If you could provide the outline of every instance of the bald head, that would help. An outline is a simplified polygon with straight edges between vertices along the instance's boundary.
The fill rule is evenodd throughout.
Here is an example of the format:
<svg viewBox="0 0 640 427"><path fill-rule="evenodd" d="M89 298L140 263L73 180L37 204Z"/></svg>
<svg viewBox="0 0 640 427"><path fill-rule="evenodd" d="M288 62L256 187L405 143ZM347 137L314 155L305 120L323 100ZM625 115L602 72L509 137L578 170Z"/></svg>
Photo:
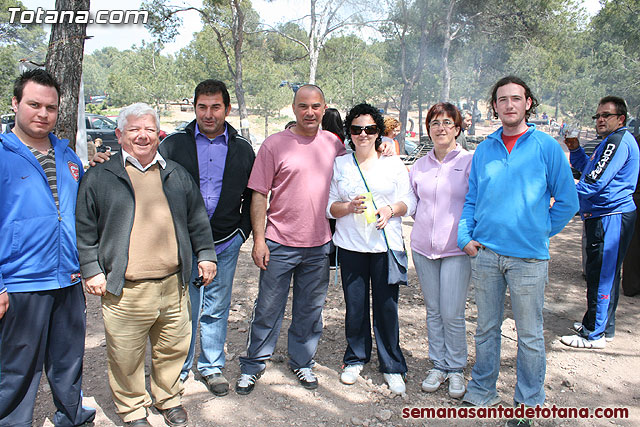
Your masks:
<svg viewBox="0 0 640 427"><path fill-rule="evenodd" d="M295 95L292 107L296 120L296 126L290 129L294 133L306 136L315 136L320 126L326 107L323 91L318 86L312 85L304 85L299 88Z"/></svg>
<svg viewBox="0 0 640 427"><path fill-rule="evenodd" d="M302 92L307 92L307 91L319 93L324 103L325 99L324 94L322 90L319 86L312 84L306 84L301 86L300 86L298 90L294 93L293 104L294 105L295 105L297 96Z"/></svg>

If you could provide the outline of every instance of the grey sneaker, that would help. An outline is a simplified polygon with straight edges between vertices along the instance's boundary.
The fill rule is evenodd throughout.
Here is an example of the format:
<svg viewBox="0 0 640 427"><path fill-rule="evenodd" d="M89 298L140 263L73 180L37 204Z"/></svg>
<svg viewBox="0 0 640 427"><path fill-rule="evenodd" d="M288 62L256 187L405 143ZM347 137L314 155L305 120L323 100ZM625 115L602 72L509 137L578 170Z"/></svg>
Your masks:
<svg viewBox="0 0 640 427"><path fill-rule="evenodd" d="M240 395L247 395L253 391L256 381L261 377L264 372L264 370L256 374L241 374L236 383L236 393Z"/></svg>
<svg viewBox="0 0 640 427"><path fill-rule="evenodd" d="M292 371L297 377L300 384L305 388L311 390L318 388L318 381L311 368L306 367L302 368L292 369Z"/></svg>
<svg viewBox="0 0 640 427"><path fill-rule="evenodd" d="M466 389L465 380L463 374L459 372L451 372L446 376L449 382L448 391L450 397L455 398L461 398L465 393Z"/></svg>
<svg viewBox="0 0 640 427"><path fill-rule="evenodd" d="M360 373L363 369L363 364L351 364L353 365L348 365L344 367L343 371L340 377L340 379L343 384L350 385L355 383L360 375Z"/></svg>
<svg viewBox="0 0 640 427"><path fill-rule="evenodd" d="M433 392L437 390L443 382L447 380L447 375L444 371L434 368L429 371L426 379L422 383L422 390L426 392Z"/></svg>

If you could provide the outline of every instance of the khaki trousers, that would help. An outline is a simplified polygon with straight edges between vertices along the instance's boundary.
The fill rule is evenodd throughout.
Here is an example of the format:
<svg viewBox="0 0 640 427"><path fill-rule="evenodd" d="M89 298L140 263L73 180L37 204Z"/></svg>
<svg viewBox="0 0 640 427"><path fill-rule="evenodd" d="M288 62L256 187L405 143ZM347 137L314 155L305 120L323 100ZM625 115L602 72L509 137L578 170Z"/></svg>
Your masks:
<svg viewBox="0 0 640 427"><path fill-rule="evenodd" d="M191 312L188 292L184 291L180 285L177 273L163 279L139 281L126 281L122 294L118 296L108 293L102 299L102 306L107 348L109 382L117 412L125 422L147 417L146 408L152 406L152 399L145 387L145 355L147 338L151 341L152 360L150 382L151 394L158 409L167 409L180 405L184 388L179 379L182 366L188 353L191 333Z"/></svg>

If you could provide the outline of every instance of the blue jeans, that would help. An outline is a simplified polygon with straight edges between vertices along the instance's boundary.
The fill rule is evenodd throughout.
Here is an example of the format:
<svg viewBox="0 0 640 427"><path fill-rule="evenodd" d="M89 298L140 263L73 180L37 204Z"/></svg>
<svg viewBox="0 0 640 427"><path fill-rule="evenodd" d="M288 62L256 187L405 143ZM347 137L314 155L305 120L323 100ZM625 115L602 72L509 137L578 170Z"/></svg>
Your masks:
<svg viewBox="0 0 640 427"><path fill-rule="evenodd" d="M413 250L413 261L421 286L427 311L427 326L429 350L429 357L433 363L435 368L445 372L462 372L467 363L467 351L465 317L466 298L470 280L470 263L468 255L453 256L437 259L430 259L418 253Z"/></svg>
<svg viewBox="0 0 640 427"><path fill-rule="evenodd" d="M225 358L224 345L226 340L227 328L233 281L240 249L243 243L242 235L237 234L230 245L217 255L217 273L213 281L208 286L197 288L192 283L198 274L197 262L194 256L193 268L189 286L192 310L192 337L188 355L182 369L181 380L186 379L194 361L195 345L198 322L200 322L200 353L196 368L203 376L220 373L225 364Z"/></svg>
<svg viewBox="0 0 640 427"><path fill-rule="evenodd" d="M528 406L542 405L545 399L544 384L546 369L546 360L543 330L543 317L544 289L548 279L548 260L526 259L499 255L489 249L481 248L476 256L471 258L472 280L475 286L478 315L475 339L476 351L476 362L472 370L472 379L469 383L463 400L481 406L488 404L497 396L496 384L500 367L501 327L503 320L505 293L507 286L510 292L513 316L516 324L518 339L517 362L517 379L513 401L518 404L522 403Z"/></svg>

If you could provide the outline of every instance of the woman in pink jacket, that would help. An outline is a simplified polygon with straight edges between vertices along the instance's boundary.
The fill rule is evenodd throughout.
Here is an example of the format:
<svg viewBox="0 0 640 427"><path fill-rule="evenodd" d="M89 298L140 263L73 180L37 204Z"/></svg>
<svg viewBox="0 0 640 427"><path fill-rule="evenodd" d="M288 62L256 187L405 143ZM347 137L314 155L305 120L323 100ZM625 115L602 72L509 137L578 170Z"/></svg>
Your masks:
<svg viewBox="0 0 640 427"><path fill-rule="evenodd" d="M421 286L427 310L427 327L430 358L434 365L421 385L424 392L434 392L445 381L449 380L449 396L456 398L464 396L466 388L463 372L467 359L465 320L465 306L470 277L470 261L468 256L457 247L457 236L458 224L468 188L468 180L472 155L456 144L456 137L460 134L462 119L459 110L451 103L437 103L429 110L426 117L426 127L434 146L433 150L416 162L410 172L410 181L418 200L411 240L413 260Z"/></svg>

